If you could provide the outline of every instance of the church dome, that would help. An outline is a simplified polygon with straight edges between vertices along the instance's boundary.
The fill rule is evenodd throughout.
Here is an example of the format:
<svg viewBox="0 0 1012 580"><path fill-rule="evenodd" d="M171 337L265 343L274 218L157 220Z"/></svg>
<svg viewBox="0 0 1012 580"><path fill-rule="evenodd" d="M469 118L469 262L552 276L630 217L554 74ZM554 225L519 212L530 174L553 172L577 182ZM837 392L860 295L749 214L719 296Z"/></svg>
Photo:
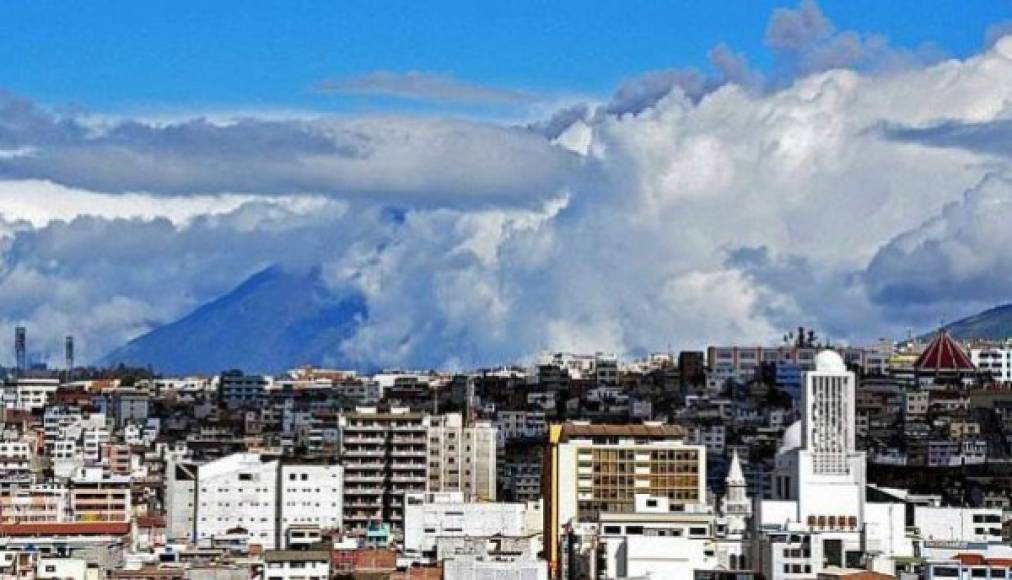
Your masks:
<svg viewBox="0 0 1012 580"><path fill-rule="evenodd" d="M819 372L846 372L846 367L842 358L837 352L830 350L823 350L815 356L815 370Z"/></svg>
<svg viewBox="0 0 1012 580"><path fill-rule="evenodd" d="M777 453L783 453L801 447L802 423L800 420L791 424L785 431L780 448L778 449Z"/></svg>

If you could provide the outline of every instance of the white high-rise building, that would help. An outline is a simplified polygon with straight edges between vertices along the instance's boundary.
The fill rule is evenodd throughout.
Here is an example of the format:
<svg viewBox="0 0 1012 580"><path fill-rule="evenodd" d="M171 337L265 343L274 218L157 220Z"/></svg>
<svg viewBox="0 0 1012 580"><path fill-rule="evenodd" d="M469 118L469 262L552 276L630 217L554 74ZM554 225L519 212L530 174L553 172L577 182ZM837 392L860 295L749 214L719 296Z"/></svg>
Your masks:
<svg viewBox="0 0 1012 580"><path fill-rule="evenodd" d="M776 455L772 486L774 500L794 502L797 521L813 526L832 520L837 523L842 517L850 529L862 525L862 511L865 482L865 453L856 450L855 421L855 375L846 368L839 354L826 350L817 355L814 370L804 373L802 419L789 427L785 433L783 443Z"/></svg>
<svg viewBox="0 0 1012 580"><path fill-rule="evenodd" d="M855 423L855 375L847 370L839 354L826 350L815 356L814 369L803 373L802 418L787 429L781 446L776 455L772 483L773 499L761 501L754 519L753 566L770 580L814 577L828 567L865 568L891 567L889 559L871 551L868 546L877 545L868 534L889 534L894 522L890 519L868 525L865 506L865 454L856 450Z"/></svg>
<svg viewBox="0 0 1012 580"><path fill-rule="evenodd" d="M342 524L343 493L343 471L341 465L291 463L263 457L253 453L238 453L198 466L170 465L171 475L166 480L168 534L170 538L198 541L242 534L248 543L276 549L281 548L287 531L291 526L309 525L325 529L340 529Z"/></svg>

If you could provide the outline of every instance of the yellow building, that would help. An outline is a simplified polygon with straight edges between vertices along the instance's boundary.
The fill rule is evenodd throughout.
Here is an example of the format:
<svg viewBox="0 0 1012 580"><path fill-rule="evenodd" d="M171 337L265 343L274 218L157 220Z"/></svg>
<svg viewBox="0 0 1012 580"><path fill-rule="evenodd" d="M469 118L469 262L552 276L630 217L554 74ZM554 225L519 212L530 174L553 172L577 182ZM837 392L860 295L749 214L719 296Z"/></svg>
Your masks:
<svg viewBox="0 0 1012 580"><path fill-rule="evenodd" d="M586 423L567 423L550 427L543 478L545 502L545 551L554 578L558 576L560 555L559 536L564 531L579 531L581 526L597 524L601 514L633 513L637 494L668 498L673 506L705 503L705 447L684 444L685 430L678 426L655 423L640 425L593 425Z"/></svg>

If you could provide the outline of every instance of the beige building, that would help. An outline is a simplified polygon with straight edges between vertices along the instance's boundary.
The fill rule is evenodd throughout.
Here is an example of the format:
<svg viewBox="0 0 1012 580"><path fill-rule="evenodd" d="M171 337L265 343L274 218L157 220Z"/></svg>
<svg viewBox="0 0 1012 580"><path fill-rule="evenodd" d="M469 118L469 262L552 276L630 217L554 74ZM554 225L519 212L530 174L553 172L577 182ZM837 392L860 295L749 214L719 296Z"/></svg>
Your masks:
<svg viewBox="0 0 1012 580"><path fill-rule="evenodd" d="M0 523L50 523L67 521L69 514L69 494L67 488L60 486L45 486L40 485L25 489L16 489L6 491L0 495Z"/></svg>
<svg viewBox="0 0 1012 580"><path fill-rule="evenodd" d="M412 412L405 408L392 408L388 411L362 407L341 417L341 453L344 470L344 526L351 530L364 530L370 522L387 522L397 529L403 525L403 503L404 493L426 492L428 479L428 440L430 420L427 414Z"/></svg>
<svg viewBox="0 0 1012 580"><path fill-rule="evenodd" d="M479 422L466 427L460 413L433 417L429 431L429 492L461 492L468 501L496 501L496 429L490 422Z"/></svg>
<svg viewBox="0 0 1012 580"><path fill-rule="evenodd" d="M372 407L362 407L341 417L341 452L345 473L344 502L344 524L351 529L362 530L371 522L386 522L396 529L403 527L403 502L405 493L434 492L461 492L470 500L494 501L496 485L496 430L490 423L481 422L467 426L459 414L432 416L397 407L382 411Z"/></svg>
<svg viewBox="0 0 1012 580"><path fill-rule="evenodd" d="M71 510L76 521L93 522L128 522L131 518L131 478L124 476L106 475L100 467L83 469L79 475L71 479L70 494Z"/></svg>

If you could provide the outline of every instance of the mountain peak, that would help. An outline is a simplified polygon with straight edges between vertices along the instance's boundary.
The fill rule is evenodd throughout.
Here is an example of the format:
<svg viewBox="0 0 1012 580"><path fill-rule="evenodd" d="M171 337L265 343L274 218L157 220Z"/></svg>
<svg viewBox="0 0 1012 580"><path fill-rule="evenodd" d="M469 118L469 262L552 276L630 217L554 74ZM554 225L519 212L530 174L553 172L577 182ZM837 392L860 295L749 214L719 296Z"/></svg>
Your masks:
<svg viewBox="0 0 1012 580"><path fill-rule="evenodd" d="M103 363L151 366L161 372L177 374L196 373L214 373L231 368L240 368L248 372L276 373L302 364L350 365L340 353L340 344L355 333L368 314L365 297L358 292L334 290L325 285L319 266L297 271L273 265L253 274L230 292L201 306L178 320L157 328L131 341L107 355Z"/></svg>

